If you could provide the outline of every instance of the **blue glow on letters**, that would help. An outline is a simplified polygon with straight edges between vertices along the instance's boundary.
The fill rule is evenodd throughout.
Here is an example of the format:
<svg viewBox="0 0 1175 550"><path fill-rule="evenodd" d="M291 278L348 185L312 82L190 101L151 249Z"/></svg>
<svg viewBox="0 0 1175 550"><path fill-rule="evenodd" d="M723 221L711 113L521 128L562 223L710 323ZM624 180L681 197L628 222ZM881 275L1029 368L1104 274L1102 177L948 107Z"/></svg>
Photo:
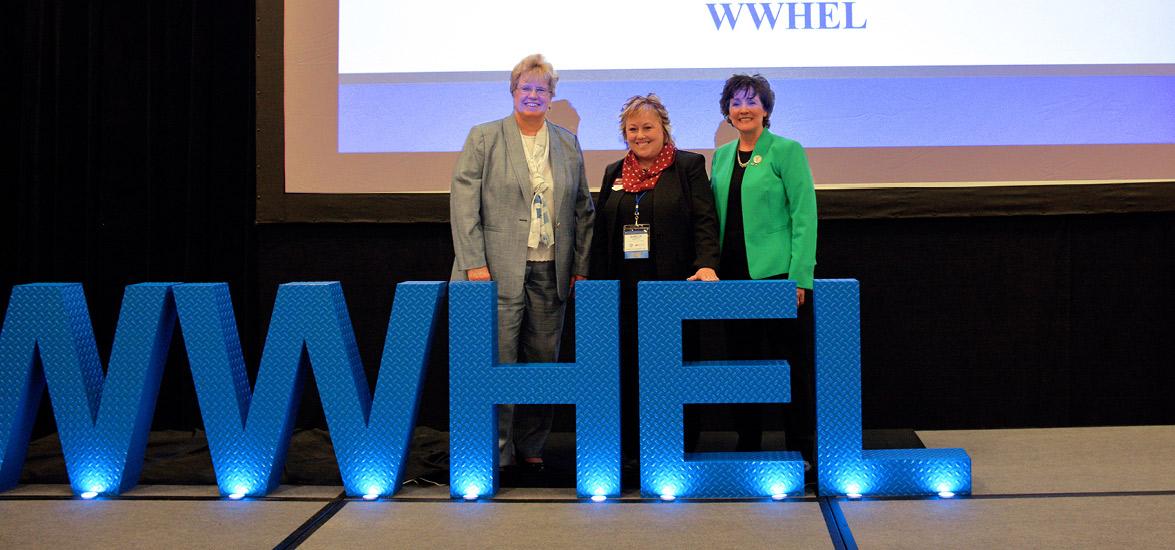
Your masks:
<svg viewBox="0 0 1175 550"><path fill-rule="evenodd" d="M765 403L790 401L790 368L786 361L723 361L682 363L682 320L703 319L795 318L795 283L791 281L725 281L716 283L642 282L638 284L640 381L640 460L642 496L652 497L670 493L678 497L762 497L784 492L803 491L803 462L798 452L716 453L684 453L683 405L701 403Z"/></svg>
<svg viewBox="0 0 1175 550"><path fill-rule="evenodd" d="M47 381L72 492L82 493L116 494L134 487L138 482L155 404L175 320L175 310L169 284L151 282L126 287L107 374L103 372L82 287L76 284L29 284L14 287L0 337L0 469L0 490L11 488L18 482L37 409Z"/></svg>
<svg viewBox="0 0 1175 550"><path fill-rule="evenodd" d="M293 416L301 395L305 367L312 366L347 494L359 497L378 487L380 494L391 494L398 488L415 418L421 379L435 321L435 311L444 291L444 283L407 283L399 285L389 328L373 404L339 283L293 283L280 286L254 390L250 390L226 284L181 285L174 290L218 484L223 495L242 492L249 496L261 496L277 487L290 440Z"/></svg>
<svg viewBox="0 0 1175 550"><path fill-rule="evenodd" d="M583 281L576 283L576 364L556 363L498 364L496 283L452 282L450 292L450 496L460 499L470 493L483 497L495 495L498 487L497 404L575 404L577 495L586 498L598 494L620 496L619 417L618 283L614 281Z"/></svg>
<svg viewBox="0 0 1175 550"><path fill-rule="evenodd" d="M398 288L374 396L370 394L339 283L296 283L280 286L254 390L249 385L227 285L151 283L126 287L108 370L104 375L80 284L37 284L14 286L0 337L0 491L17 484L41 396L47 384L74 493L117 494L136 485L176 315L181 323L220 492L260 497L278 485L307 366L316 377L346 491L352 496L392 494L398 488L419 400L423 372L445 283L403 283ZM790 400L789 367L785 361L682 363L680 323L685 319L780 318L795 316L794 283L787 281L728 281L719 283L651 282L640 283L641 489L645 496L716 497L770 496L801 491L803 475L798 453L683 453L682 406L687 403L783 402ZM578 496L620 495L619 438L618 284L613 280L577 283L576 364L497 364L496 292L494 283L454 283L450 317L451 495L493 496L497 488L497 426L495 408L498 403L576 404ZM851 280L817 280L815 288L818 474L820 495L921 495L971 493L971 460L962 449L862 450L858 282Z"/></svg>
<svg viewBox="0 0 1175 550"><path fill-rule="evenodd" d="M819 494L827 496L854 493L865 495L904 495L935 494L947 489L958 494L968 494L971 490L971 462L963 449L862 450L859 305L857 280L816 280L814 287L814 309L816 332L817 451Z"/></svg>

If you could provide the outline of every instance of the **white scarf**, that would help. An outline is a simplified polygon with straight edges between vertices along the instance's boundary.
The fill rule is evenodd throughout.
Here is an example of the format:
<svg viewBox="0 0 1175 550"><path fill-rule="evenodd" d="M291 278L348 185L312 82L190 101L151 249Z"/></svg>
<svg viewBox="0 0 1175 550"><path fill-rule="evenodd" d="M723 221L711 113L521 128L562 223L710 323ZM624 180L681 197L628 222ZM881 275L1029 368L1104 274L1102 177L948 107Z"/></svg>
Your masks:
<svg viewBox="0 0 1175 550"><path fill-rule="evenodd" d="M549 162L549 132L545 122L536 135L533 149L528 152L524 150L524 154L528 167L534 196L532 200L528 241L528 248L535 248L552 245L554 240L550 211L550 204L547 199L546 193L551 189L551 183L544 178L545 169Z"/></svg>

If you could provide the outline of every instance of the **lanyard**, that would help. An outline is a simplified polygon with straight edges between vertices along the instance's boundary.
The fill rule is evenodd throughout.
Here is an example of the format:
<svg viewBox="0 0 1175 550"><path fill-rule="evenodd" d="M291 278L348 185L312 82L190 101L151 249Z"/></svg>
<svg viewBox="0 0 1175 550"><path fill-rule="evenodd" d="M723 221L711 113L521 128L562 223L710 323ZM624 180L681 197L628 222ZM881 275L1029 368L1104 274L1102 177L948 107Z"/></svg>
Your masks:
<svg viewBox="0 0 1175 550"><path fill-rule="evenodd" d="M639 225L639 219L640 211L639 204L644 195L647 193L647 190L641 192L636 195L634 201L634 225Z"/></svg>

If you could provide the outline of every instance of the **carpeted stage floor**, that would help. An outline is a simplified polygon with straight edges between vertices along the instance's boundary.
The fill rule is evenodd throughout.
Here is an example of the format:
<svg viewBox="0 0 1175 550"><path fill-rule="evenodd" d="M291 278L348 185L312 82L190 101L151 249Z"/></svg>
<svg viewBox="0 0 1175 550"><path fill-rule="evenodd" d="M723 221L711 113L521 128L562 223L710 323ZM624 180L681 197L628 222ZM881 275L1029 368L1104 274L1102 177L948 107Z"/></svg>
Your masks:
<svg viewBox="0 0 1175 550"><path fill-rule="evenodd" d="M542 480L514 478L493 500L469 503L448 500L448 487L432 484L428 452L415 454L414 471L421 476L392 499L372 502L342 498L339 485L303 483L330 469L307 458L286 468L292 482L264 499L234 502L218 498L215 487L207 483L182 485L161 483L183 471L177 464L200 465L199 445L174 434L165 444L154 441L143 484L120 498L89 501L74 499L62 479L64 467L53 464L52 441L33 443L23 485L0 495L0 548L52 547L257 548L301 546L309 548L621 548L625 547L724 548L1118 548L1171 548L1175 535L1175 426L919 432L866 432L866 447L918 446L966 448L973 461L973 496L950 499L828 499L809 496L781 501L646 501L634 493L602 504L576 501L564 459L574 440L568 434L553 441L552 475ZM205 453L206 470L187 471L185 482L212 475ZM722 446L722 434L710 434L708 444Z"/></svg>

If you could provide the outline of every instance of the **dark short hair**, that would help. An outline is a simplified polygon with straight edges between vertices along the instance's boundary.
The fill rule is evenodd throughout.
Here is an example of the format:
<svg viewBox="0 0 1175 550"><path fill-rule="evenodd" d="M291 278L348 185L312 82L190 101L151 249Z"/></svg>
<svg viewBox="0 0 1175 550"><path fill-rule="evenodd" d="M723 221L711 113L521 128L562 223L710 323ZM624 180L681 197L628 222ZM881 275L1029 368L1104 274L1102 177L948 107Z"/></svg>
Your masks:
<svg viewBox="0 0 1175 550"><path fill-rule="evenodd" d="M765 128L770 128L770 115L772 114L775 101L775 96L767 79L758 73L753 75L734 74L727 80L723 88L720 101L720 108L725 120L730 124L729 111L730 101L737 92L750 89L752 97L758 97L766 113L763 123Z"/></svg>

